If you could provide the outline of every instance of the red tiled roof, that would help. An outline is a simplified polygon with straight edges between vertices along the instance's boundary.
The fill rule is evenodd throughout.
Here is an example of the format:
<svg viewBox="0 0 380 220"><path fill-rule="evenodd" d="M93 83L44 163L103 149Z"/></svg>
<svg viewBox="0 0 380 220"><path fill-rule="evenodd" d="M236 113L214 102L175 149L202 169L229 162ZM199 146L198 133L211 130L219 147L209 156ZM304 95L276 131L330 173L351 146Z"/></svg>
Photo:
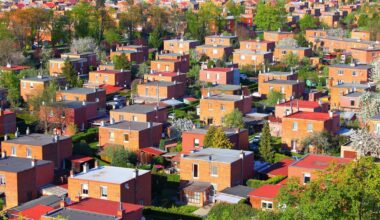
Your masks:
<svg viewBox="0 0 380 220"><path fill-rule="evenodd" d="M271 114L268 118L269 121L273 123L282 123L282 119L281 118L277 118L272 115Z"/></svg>
<svg viewBox="0 0 380 220"><path fill-rule="evenodd" d="M315 101L299 100L293 100L278 104L277 103L276 107L279 106L283 106L290 107L291 104L294 107L298 106L300 108L316 108L320 107L319 103Z"/></svg>
<svg viewBox="0 0 380 220"><path fill-rule="evenodd" d="M330 119L330 117L329 113L313 112L297 112L293 114L286 117L287 118L299 119L316 120L325 121Z"/></svg>
<svg viewBox="0 0 380 220"><path fill-rule="evenodd" d="M231 70L231 68L224 68L220 67L216 67L214 68L209 68L204 70L207 71L211 71L226 72L230 72Z"/></svg>
<svg viewBox="0 0 380 220"><path fill-rule="evenodd" d="M296 160L290 159L284 159L270 166L270 167L263 171L263 173L266 173L267 175L276 176L288 176L288 166L294 162Z"/></svg>
<svg viewBox="0 0 380 220"><path fill-rule="evenodd" d="M271 199L277 198L276 197L278 194L282 185L273 185L267 184L269 185L265 185L253 190L249 193L249 196L255 197L259 197Z"/></svg>
<svg viewBox="0 0 380 220"><path fill-rule="evenodd" d="M300 160L296 162L289 166L300 167L310 169L316 169L321 170L325 169L333 163L342 164L346 164L350 163L353 159L346 158L342 158L330 156L322 155L309 154Z"/></svg>
<svg viewBox="0 0 380 220"><path fill-rule="evenodd" d="M184 100L188 100L186 101L193 102L197 101L199 100L193 97L185 97Z"/></svg>
<svg viewBox="0 0 380 220"><path fill-rule="evenodd" d="M107 200L98 199L92 198L85 198L87 199L83 199L81 202L73 203L66 208L71 209L85 211L101 214L116 216L119 209L120 203L118 202ZM122 202L122 205L126 212L127 213L138 211L143 209L143 206L129 203Z"/></svg>
<svg viewBox="0 0 380 220"><path fill-rule="evenodd" d="M124 88L122 87L115 86L109 85L103 85L99 86L100 88L105 89L107 95L110 94L115 93L122 90Z"/></svg>
<svg viewBox="0 0 380 220"><path fill-rule="evenodd" d="M142 148L141 151L143 151L143 152L155 155L161 155L165 153L165 152L159 149L152 147L145 147L147 148Z"/></svg>
<svg viewBox="0 0 380 220"><path fill-rule="evenodd" d="M28 209L25 209L17 214L23 217L22 219L38 220L40 219L42 215L46 214L48 212L53 210L53 208L48 206L42 205L39 204L39 205L34 206Z"/></svg>
<svg viewBox="0 0 380 220"><path fill-rule="evenodd" d="M52 2L48 2L44 4L46 6L50 8L54 8L55 6L56 5Z"/></svg>
<svg viewBox="0 0 380 220"><path fill-rule="evenodd" d="M68 159L71 160L72 163L82 163L87 162L93 160L93 158L87 156L79 155L74 155Z"/></svg>
<svg viewBox="0 0 380 220"><path fill-rule="evenodd" d="M32 67L28 66L13 66L9 67L5 66L1 66L0 69L3 70L17 71L18 70L28 69Z"/></svg>

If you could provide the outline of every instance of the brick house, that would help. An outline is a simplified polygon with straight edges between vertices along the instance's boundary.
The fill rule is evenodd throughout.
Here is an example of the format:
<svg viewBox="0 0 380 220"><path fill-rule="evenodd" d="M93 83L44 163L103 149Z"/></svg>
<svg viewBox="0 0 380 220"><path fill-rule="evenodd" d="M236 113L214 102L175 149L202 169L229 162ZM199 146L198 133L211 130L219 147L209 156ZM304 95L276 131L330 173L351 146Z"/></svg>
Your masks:
<svg viewBox="0 0 380 220"><path fill-rule="evenodd" d="M184 96L185 95L186 85L183 83L177 82L155 81L150 81L152 82L147 82L143 84L139 84L137 87L137 95L140 97L150 98L153 101L168 99L175 98L180 98Z"/></svg>
<svg viewBox="0 0 380 220"><path fill-rule="evenodd" d="M370 132L377 135L380 135L380 114L378 114L372 117L368 120L368 127Z"/></svg>
<svg viewBox="0 0 380 220"><path fill-rule="evenodd" d="M264 185L256 189L252 190L249 194L249 198L252 208L266 210L276 210L278 205L277 202L276 198L280 192L282 185L273 185L267 184L269 185Z"/></svg>
<svg viewBox="0 0 380 220"><path fill-rule="evenodd" d="M229 46L233 47L236 43L238 40L237 36L233 36L217 35L214 35L210 36L206 36L205 39L205 44L208 45L216 45L225 46Z"/></svg>
<svg viewBox="0 0 380 220"><path fill-rule="evenodd" d="M304 112L328 112L329 107L327 103L320 102L314 101L300 100L296 99L298 100L291 100L280 103L275 106L275 116L278 118L282 118L290 114L290 112L295 112L299 111Z"/></svg>
<svg viewBox="0 0 380 220"><path fill-rule="evenodd" d="M351 32L351 37L352 39L356 39L368 41L372 40L371 37L371 33L369 31L361 30L354 30L352 31Z"/></svg>
<svg viewBox="0 0 380 220"><path fill-rule="evenodd" d="M232 55L233 51L233 47L232 46L216 45L212 45L204 44L206 45L201 45L196 47L196 51L199 57L203 55L205 55L211 59L216 59L223 60L228 58Z"/></svg>
<svg viewBox="0 0 380 220"><path fill-rule="evenodd" d="M208 130L207 128L197 128L195 129L190 130L182 132L182 152L189 153L190 151L202 149L204 146L203 142ZM225 134L233 145L233 149L242 150L247 150L249 145L248 140L248 130L244 129L233 129L225 128L224 131ZM208 146L206 147L210 147L212 146Z"/></svg>
<svg viewBox="0 0 380 220"><path fill-rule="evenodd" d="M49 220L61 217L69 219L85 219L108 220L112 219L125 220L141 220L143 217L143 210L144 206L129 203L112 201L102 199L86 198L78 202L74 202L69 204L67 202L61 201L61 207L57 209L41 212L38 219L43 220ZM24 217L29 217L24 213L26 212L28 213L33 212L34 214L30 216L36 216L36 212L42 209L37 209L34 207L20 213Z"/></svg>
<svg viewBox="0 0 380 220"><path fill-rule="evenodd" d="M207 82L226 85L227 84L239 84L240 82L240 73L239 69L229 68L224 68L216 67L214 68L210 68L201 70L199 74L199 80L203 82Z"/></svg>
<svg viewBox="0 0 380 220"><path fill-rule="evenodd" d="M187 81L187 77L186 73L176 72L155 72L148 74L144 74L144 80L147 81L160 81L175 82L179 82L186 83Z"/></svg>
<svg viewBox="0 0 380 220"><path fill-rule="evenodd" d="M14 133L16 130L16 113L11 111L7 109L5 110L1 108L0 109L0 135L4 135L10 133Z"/></svg>
<svg viewBox="0 0 380 220"><path fill-rule="evenodd" d="M291 38L293 39L295 36L296 35L292 32L280 31L281 30L277 31L264 31L264 40L267 41L271 41L277 43L282 40L284 39Z"/></svg>
<svg viewBox="0 0 380 220"><path fill-rule="evenodd" d="M129 87L131 83L131 71L129 70L100 70L96 71L93 71L89 73L89 79L88 83L90 84L99 86L100 85L107 85L123 87Z"/></svg>
<svg viewBox="0 0 380 220"><path fill-rule="evenodd" d="M372 71L373 67L372 65L358 64L353 63L351 64L335 64L329 65L329 83L334 85L340 83L365 83L369 81L370 79L370 75Z"/></svg>
<svg viewBox="0 0 380 220"><path fill-rule="evenodd" d="M94 67L98 66L97 56L95 52L85 52L83 53L65 53L61 54L61 58L64 59L68 58L79 59L86 59L88 67Z"/></svg>
<svg viewBox="0 0 380 220"><path fill-rule="evenodd" d="M272 62L273 58L273 54L274 53L265 51L245 50L235 50L233 53L233 62L238 64L240 66L239 67L247 65L252 65L256 66L265 64L267 62Z"/></svg>
<svg viewBox="0 0 380 220"><path fill-rule="evenodd" d="M60 90L56 92L56 100L61 101L78 101L93 102L97 103L99 109L100 108L105 108L106 102L106 92L104 89L92 88L94 89L88 88L78 88L80 87L72 88L68 88L66 86L64 90Z"/></svg>
<svg viewBox="0 0 380 220"><path fill-rule="evenodd" d="M83 130L90 126L90 122L98 117L98 112L97 110L98 104L94 102L76 101L62 101L58 102L44 106L41 106L39 114L41 122L47 121L56 128L64 128L71 124L75 124L79 130Z"/></svg>
<svg viewBox="0 0 380 220"><path fill-rule="evenodd" d="M142 148L150 147L155 146L159 146L162 134L163 129L162 124L158 123L147 122L127 121L124 121L115 123L111 122L111 124L99 127L99 145L103 147L114 146L122 146L126 149L131 151L138 152Z"/></svg>
<svg viewBox="0 0 380 220"><path fill-rule="evenodd" d="M5 203L5 207L14 207L31 200L37 198L40 187L53 182L54 172L54 165L52 162L43 160L36 160L27 158L11 157L5 155L7 154L3 152L0 161L0 188L3 193L3 199Z"/></svg>
<svg viewBox="0 0 380 220"><path fill-rule="evenodd" d="M299 59L300 60L306 57L311 57L312 55L312 49L308 47L293 47L277 46L275 49L273 56L274 60L278 61L282 61L284 58L286 56L291 53L294 55L296 55Z"/></svg>
<svg viewBox="0 0 380 220"><path fill-rule="evenodd" d="M182 154L180 160L180 178L181 182L207 182L212 184L214 190L221 191L226 188L242 184L244 183L246 179L253 177L253 166L254 162L253 153L249 151L234 150L228 149L206 148L195 152L187 154Z"/></svg>
<svg viewBox="0 0 380 220"><path fill-rule="evenodd" d="M251 96L228 95L224 94L219 94L215 95L210 95L203 97L200 101L200 120L208 125L212 125L219 126L223 124L224 120L224 116L230 113L235 109L238 109L244 114L251 112L252 98Z"/></svg>
<svg viewBox="0 0 380 220"><path fill-rule="evenodd" d="M148 46L140 45L117 45L116 50L117 51L133 51L138 52L139 56L138 61L142 63L143 62L147 61L148 59L149 54L149 50ZM142 61L141 59L142 56ZM139 62L138 64L140 64Z"/></svg>
<svg viewBox="0 0 380 220"><path fill-rule="evenodd" d="M275 42L273 41L268 41L262 40L262 41L258 39L259 40L246 40L240 41L240 50L251 50L262 51L273 52L275 48Z"/></svg>
<svg viewBox="0 0 380 220"><path fill-rule="evenodd" d="M207 96L208 94L213 95L221 94L232 95L240 95L249 96L250 94L250 92L247 86L235 85L227 84L229 85L222 85L218 84L220 85L213 85L209 87L205 88L207 87L201 89L201 95L203 96Z"/></svg>
<svg viewBox="0 0 380 220"><path fill-rule="evenodd" d="M339 114L335 114L332 112L327 113L321 112L297 112L293 113L291 111L289 115L282 118L282 143L284 147L293 151L297 152L301 150L303 146L301 144L303 139L316 132L321 132L326 131L332 134L336 134L340 128L340 119Z"/></svg>
<svg viewBox="0 0 380 220"><path fill-rule="evenodd" d="M340 155L341 158L358 159L359 159L361 155L360 154L358 151L351 146L352 142L350 142L341 146Z"/></svg>
<svg viewBox="0 0 380 220"><path fill-rule="evenodd" d="M85 168L83 172L75 175L71 175L68 179L68 196L71 200L76 202L84 198L92 198L118 202L124 202L136 204L149 205L151 204L151 172L146 170L133 169L109 166L102 166L91 169Z"/></svg>
<svg viewBox="0 0 380 220"><path fill-rule="evenodd" d="M5 140L2 143L2 151L6 151L10 156L42 160L52 161L56 169L65 169L65 160L72 156L72 141L70 137L61 136L57 136L57 135L53 137L50 135L34 133L35 134L28 134Z"/></svg>
<svg viewBox="0 0 380 220"><path fill-rule="evenodd" d="M56 59L50 59L49 62L49 74L52 76L58 76L62 74L62 71L66 60L69 61L74 68L77 73L83 74L87 74L89 71L89 67L87 61L87 59L83 58L58 58Z"/></svg>
<svg viewBox="0 0 380 220"><path fill-rule="evenodd" d="M115 122L126 121L152 122L162 123L166 123L168 118L168 108L151 104L135 104L133 105L129 105L124 107L120 109L115 109L110 111L110 117L112 121L112 118Z"/></svg>
<svg viewBox="0 0 380 220"><path fill-rule="evenodd" d="M373 91L376 89L375 84L371 83L360 84L356 83L352 84L353 83L341 83L334 85L330 86L330 105L331 109L339 109L341 105L341 97L343 96L347 96L348 94L360 92ZM342 100L349 101L349 105L351 105L351 99L357 94L353 94L351 98L349 94L348 98ZM353 106L356 106L355 102Z"/></svg>
<svg viewBox="0 0 380 220"><path fill-rule="evenodd" d="M151 71L154 72L176 72L187 73L189 70L190 62L190 58L188 54L170 53L164 53L157 56L156 59L151 61Z"/></svg>
<svg viewBox="0 0 380 220"><path fill-rule="evenodd" d="M111 60L118 56L125 55L128 61L133 62L135 62L136 64L140 64L146 61L145 57L145 55L143 51L135 50L128 50L119 48L121 49L115 51L111 51L110 54L110 58Z"/></svg>
<svg viewBox="0 0 380 220"><path fill-rule="evenodd" d="M65 83L65 79L62 77L58 77L46 76L38 75L40 76L32 77L27 77L20 79L20 94L24 101L28 101L29 97L36 96L34 95L42 94L45 88L47 88L50 82L57 81L58 85L62 85Z"/></svg>
<svg viewBox="0 0 380 220"><path fill-rule="evenodd" d="M300 180L300 184L306 184L318 178L319 172L326 169L333 164L340 165L344 165L350 163L353 159L335 157L331 156L324 155L308 154L300 160L290 165L288 169L289 178L296 178Z"/></svg>
<svg viewBox="0 0 380 220"><path fill-rule="evenodd" d="M294 72L284 72L276 71L272 71L270 72L260 72L258 76L258 83L260 84L270 80L297 80L297 74Z"/></svg>
<svg viewBox="0 0 380 220"><path fill-rule="evenodd" d="M327 25L328 27L335 28L338 26L339 20L340 17L339 12L322 12L320 17L319 15L319 21Z"/></svg>
<svg viewBox="0 0 380 220"><path fill-rule="evenodd" d="M191 49L195 49L195 47L199 45L199 41L195 40L174 39L169 39L171 40L164 40L164 50L169 51L173 53L189 53Z"/></svg>
<svg viewBox="0 0 380 220"><path fill-rule="evenodd" d="M306 37L307 41L311 41L311 38L323 37L327 37L328 36L327 34L327 30L323 29L309 29L305 31L305 39Z"/></svg>
<svg viewBox="0 0 380 220"><path fill-rule="evenodd" d="M293 97L294 98L298 98L302 97L305 89L305 83L301 81L297 80L282 80L272 79L274 80L269 80L262 83L259 83L259 86L258 91L261 95L266 96L272 91L276 91L282 93L285 99L287 100Z"/></svg>
<svg viewBox="0 0 380 220"><path fill-rule="evenodd" d="M367 46L369 47L357 48L352 48L351 51L351 55L354 61L363 64L371 64L380 57L380 47Z"/></svg>
<svg viewBox="0 0 380 220"><path fill-rule="evenodd" d="M375 42L371 41L365 41L348 38L341 38L328 36L326 37L310 37L309 41L313 43L315 49L319 47L321 47L324 52L334 52L335 50L339 50L347 52L351 52L353 48L365 48L372 47L375 45L379 45Z"/></svg>

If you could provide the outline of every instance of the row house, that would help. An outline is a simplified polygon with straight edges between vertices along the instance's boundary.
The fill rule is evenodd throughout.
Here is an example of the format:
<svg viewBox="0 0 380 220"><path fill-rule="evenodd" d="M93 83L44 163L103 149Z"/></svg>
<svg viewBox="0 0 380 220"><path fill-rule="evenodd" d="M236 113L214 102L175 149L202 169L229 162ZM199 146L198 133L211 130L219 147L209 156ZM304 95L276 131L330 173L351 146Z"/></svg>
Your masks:
<svg viewBox="0 0 380 220"><path fill-rule="evenodd" d="M224 60L228 58L232 55L233 51L233 47L231 46L220 45L212 44L214 45L204 44L206 45L201 45L196 47L196 53L200 56L204 55L210 58L211 59L215 59Z"/></svg>
<svg viewBox="0 0 380 220"><path fill-rule="evenodd" d="M72 141L70 137L56 135L52 137L51 135L41 134L35 133L31 134L27 134L10 139L4 140L1 147L3 151L7 152L10 156L24 158L52 161L56 169L65 169L65 160L72 156Z"/></svg>
<svg viewBox="0 0 380 220"><path fill-rule="evenodd" d="M351 55L354 61L363 64L371 64L376 60L380 58L380 47L367 46L369 47L357 48L351 48Z"/></svg>
<svg viewBox="0 0 380 220"><path fill-rule="evenodd" d="M93 71L89 73L89 77L88 84L91 85L98 86L105 85L121 87L129 87L131 83L131 77L132 79L131 71L129 70L96 70L98 71Z"/></svg>
<svg viewBox="0 0 380 220"><path fill-rule="evenodd" d="M162 134L163 129L161 123L146 122L130 121L123 121L114 123L111 118L111 124L102 126L99 129L99 145L103 147L116 146L123 146L126 150L137 152L143 148L155 146L159 146Z"/></svg>
<svg viewBox="0 0 380 220"><path fill-rule="evenodd" d="M253 153L249 151L234 150L228 149L207 148L187 154L181 154L180 162L181 200L190 205L201 206L211 202L210 197L214 195L214 191L221 191L227 188L239 185L243 185L246 180L253 177L253 166L254 160Z"/></svg>
<svg viewBox="0 0 380 220"><path fill-rule="evenodd" d="M271 71L267 71L269 72L260 72L258 76L258 83L260 84L270 80L297 80L297 74L294 72L293 71L289 72Z"/></svg>
<svg viewBox="0 0 380 220"><path fill-rule="evenodd" d="M320 16L319 17L320 22L325 24L329 27L334 28L338 27L339 22L340 18L339 12L322 12Z"/></svg>
<svg viewBox="0 0 380 220"><path fill-rule="evenodd" d="M55 81L59 86L64 85L65 81L65 77L59 77L47 76L39 75L35 77L27 77L20 79L20 95L26 103L29 99L31 97L42 94L45 89L47 88L50 83Z"/></svg>
<svg viewBox="0 0 380 220"><path fill-rule="evenodd" d="M252 50L235 50L233 53L233 62L238 64L240 66L238 67L249 65L254 65L256 68L258 65L262 65L266 63L271 63L273 59L273 53L271 52Z"/></svg>
<svg viewBox="0 0 380 220"><path fill-rule="evenodd" d="M327 36L328 37L310 37L309 41L313 43L315 48L321 47L322 48L324 52L335 52L333 51L339 50L347 52L351 52L353 48L365 48L372 47L378 45L378 43L377 42L369 41L364 41L357 39L343 38Z"/></svg>
<svg viewBox="0 0 380 220"><path fill-rule="evenodd" d="M187 54L171 53L164 53L166 54L162 54L158 55L156 60L151 61L151 71L154 72L177 72L186 73L189 71L190 59L189 55Z"/></svg>
<svg viewBox="0 0 380 220"><path fill-rule="evenodd" d="M312 38L324 38L328 36L327 31L328 30L322 29L309 29L305 31L305 37L307 41L312 41Z"/></svg>
<svg viewBox="0 0 380 220"><path fill-rule="evenodd" d="M73 52L75 53L65 53L61 54L61 58L64 59L68 58L77 59L86 59L88 67L94 67L98 66L97 56L95 52L89 52L77 53Z"/></svg>
<svg viewBox="0 0 380 220"><path fill-rule="evenodd" d="M278 206L278 202L277 197L278 196L283 185L277 184L275 185L269 184L258 187L257 189L252 190L249 194L249 198L252 208L260 210L270 210L268 211L276 210Z"/></svg>
<svg viewBox="0 0 380 220"><path fill-rule="evenodd" d="M240 84L240 73L239 69L235 68L226 68L216 67L214 68L210 68L201 70L199 74L199 80L203 82L207 82L212 83L225 85L228 84L236 84L234 85Z"/></svg>
<svg viewBox="0 0 380 220"><path fill-rule="evenodd" d="M222 94L212 95L208 94L208 96L204 97L200 100L200 120L204 122L205 124L218 126L223 125L225 115L226 115L237 109L241 111L244 114L251 112L252 104L252 96L236 95L230 95Z"/></svg>
<svg viewBox="0 0 380 220"><path fill-rule="evenodd" d="M154 102L158 100L162 100L174 98L180 98L184 96L185 95L186 85L185 83L176 82L156 81L152 81L141 84L140 83L137 87L137 95L142 98L152 99L153 103Z"/></svg>
<svg viewBox="0 0 380 220"><path fill-rule="evenodd" d="M168 108L166 107L161 106L152 104L135 104L133 105L128 105L120 109L115 109L110 111L110 118L116 122L127 121L149 122L166 123L168 118Z"/></svg>
<svg viewBox="0 0 380 220"><path fill-rule="evenodd" d="M264 33L263 37L265 41L271 41L277 43L282 40L290 38L293 39L295 36L296 35L292 32L288 32L279 30L277 31L264 31Z"/></svg>
<svg viewBox="0 0 380 220"><path fill-rule="evenodd" d="M294 55L295 55L301 60L306 57L311 57L312 55L312 49L308 47L293 47L277 46L275 49L273 56L274 60L279 61L283 61L284 57L292 53Z"/></svg>
<svg viewBox="0 0 380 220"><path fill-rule="evenodd" d="M89 71L89 66L86 58L72 58L69 57L65 58L49 59L49 72L50 76L58 76L62 74L63 73L63 69L65 65L66 62L69 62L73 67L75 71L79 74L87 74Z"/></svg>
<svg viewBox="0 0 380 220"><path fill-rule="evenodd" d="M37 198L40 188L45 185L53 183L54 173L54 166L53 162L42 160L37 160L28 158L10 157L3 151L0 160L0 188L3 193L2 198L4 202L4 206L10 208L21 204Z"/></svg>
<svg viewBox="0 0 380 220"><path fill-rule="evenodd" d="M272 79L274 80L269 80L259 84L258 93L264 96L268 96L269 95L271 91L276 91L281 93L285 99L298 98L302 97L305 89L305 83L301 81L297 80L282 80Z"/></svg>
<svg viewBox="0 0 380 220"><path fill-rule="evenodd" d="M126 56L127 60L131 62L135 62L136 64L140 64L144 62L148 59L148 53L149 55L148 49L146 46L138 45L128 45L124 46L118 46L115 51L112 51L111 49L110 56L111 61L114 57L124 55L122 56Z"/></svg>
<svg viewBox="0 0 380 220"><path fill-rule="evenodd" d="M144 45L117 45L116 50L116 51L121 50L127 50L134 51L142 53L143 61L144 62L148 60L149 52L149 47Z"/></svg>
<svg viewBox="0 0 380 220"><path fill-rule="evenodd" d="M246 40L240 41L240 50L253 50L260 51L273 52L275 48L275 42L273 41L269 41L257 39L258 40Z"/></svg>
<svg viewBox="0 0 380 220"><path fill-rule="evenodd" d="M71 88L65 87L65 89L64 90L60 90L56 92L56 100L59 101L76 101L93 102L97 103L99 109L100 108L105 108L106 102L106 92L104 89L94 88L78 88L80 87Z"/></svg>
<svg viewBox="0 0 380 220"><path fill-rule="evenodd" d="M205 39L205 44L208 45L214 45L225 46L234 47L238 41L238 40L237 36L229 36L221 34L222 35L218 35L206 36Z"/></svg>
<svg viewBox="0 0 380 220"><path fill-rule="evenodd" d="M179 72L153 72L149 74L144 74L144 80L147 81L160 81L173 82L177 82L186 83L187 81L187 75L186 73L182 73L178 71Z"/></svg>
<svg viewBox="0 0 380 220"><path fill-rule="evenodd" d="M298 99L294 99L292 100L287 101L277 104L275 107L275 115L277 118L281 118L286 117L286 116L291 114L291 112L295 112L299 111L304 112L328 112L329 107L328 103L326 103L315 101L302 100Z"/></svg>
<svg viewBox="0 0 380 220"><path fill-rule="evenodd" d="M303 147L301 144L303 139L309 136L313 133L316 133L326 131L334 135L339 131L340 127L340 119L339 115L332 112L325 113L323 112L296 112L294 113L290 112L290 114L282 118L282 146L295 152L302 151ZM309 146L309 150L312 151L313 146Z"/></svg>
<svg viewBox="0 0 380 220"><path fill-rule="evenodd" d="M4 136L3 135L11 133L15 133L16 129L16 113L8 109L6 109L0 108L0 135Z"/></svg>
<svg viewBox="0 0 380 220"><path fill-rule="evenodd" d="M342 103L341 104L342 97L349 95L348 98L343 98L344 102L349 102L349 105L354 106L358 105L358 95L361 96L357 93L361 93L369 91L375 91L376 87L374 83L366 83L362 84L356 83L338 83L336 84L331 86L330 89L330 103L331 109L338 109L341 107ZM357 97L356 99L352 98ZM343 104L346 105L347 107L347 104ZM355 102L357 99L356 103Z"/></svg>
<svg viewBox="0 0 380 220"><path fill-rule="evenodd" d="M211 146L204 146L204 140L208 130L207 128L197 128L192 130L184 131L182 134L182 152L189 153L190 151L199 150L205 147L213 147ZM242 150L247 150L248 148L248 130L244 129L234 129L224 128L224 132L227 137L233 145L233 149Z"/></svg>
<svg viewBox="0 0 380 220"><path fill-rule="evenodd" d="M199 45L199 41L195 40L174 39L169 39L171 40L164 40L164 48L162 48L166 51L170 51L172 53L180 53L180 54L184 53L188 53L191 51L189 50L195 49L195 47Z"/></svg>
<svg viewBox="0 0 380 220"><path fill-rule="evenodd" d="M351 31L351 38L353 39L357 39L366 41L370 41L374 39L374 38L371 33L371 32L363 30L355 30Z"/></svg>
<svg viewBox="0 0 380 220"><path fill-rule="evenodd" d="M72 202L77 202L87 198L102 199L107 201L122 202L145 205L151 205L151 172L146 170L108 166L101 166L90 169L85 165L83 172L76 174L71 173L71 175L68 179L68 196Z"/></svg>
<svg viewBox="0 0 380 220"><path fill-rule="evenodd" d="M97 109L98 109L98 103L94 102L78 101L62 101L58 102L55 102L41 107L39 113L41 122L47 122L56 128L63 129L70 125L75 125L79 130L83 130L91 125L91 121L99 117Z"/></svg>
<svg viewBox="0 0 380 220"><path fill-rule="evenodd" d="M339 83L365 83L369 81L370 81L370 77L372 72L373 66L371 65L359 64L354 63L350 64L335 64L329 65L329 85L335 85Z"/></svg>
<svg viewBox="0 0 380 220"><path fill-rule="evenodd" d="M217 85L213 85L206 88L207 87L202 88L201 91L201 95L205 97L206 96L209 94L212 95L224 94L229 95L240 95L249 96L250 94L249 88L247 86L237 85L228 84L226 85L219 84Z"/></svg>

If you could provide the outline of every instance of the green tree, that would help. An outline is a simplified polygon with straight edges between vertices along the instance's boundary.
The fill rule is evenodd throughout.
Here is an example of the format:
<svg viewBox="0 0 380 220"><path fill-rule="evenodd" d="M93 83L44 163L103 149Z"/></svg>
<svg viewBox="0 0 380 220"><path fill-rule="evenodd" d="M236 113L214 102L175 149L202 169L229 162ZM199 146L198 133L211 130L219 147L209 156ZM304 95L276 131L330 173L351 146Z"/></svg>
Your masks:
<svg viewBox="0 0 380 220"><path fill-rule="evenodd" d="M233 145L228 138L225 133L222 127L218 127L216 130L214 135L212 139L212 147L215 148L230 149L234 146Z"/></svg>
<svg viewBox="0 0 380 220"><path fill-rule="evenodd" d="M191 68L187 74L187 76L195 79L195 80L199 79L199 75L201 68L199 65L196 65L192 67Z"/></svg>
<svg viewBox="0 0 380 220"><path fill-rule="evenodd" d="M67 58L64 63L64 65L62 69L62 74L65 78L67 83L71 86L74 87L81 87L83 83L79 77L76 71L70 61L69 58Z"/></svg>
<svg viewBox="0 0 380 220"><path fill-rule="evenodd" d="M255 215L256 217L257 211L250 206L246 204L239 203L237 204L222 203L218 203L212 207L206 219L207 220L227 220L231 219L248 220L254 219Z"/></svg>
<svg viewBox="0 0 380 220"><path fill-rule="evenodd" d="M295 53L294 55L291 51L291 53L287 54L286 55L282 57L282 61L286 66L291 67L295 67L299 62L299 58Z"/></svg>
<svg viewBox="0 0 380 220"><path fill-rule="evenodd" d="M126 150L123 146L109 146L111 147L107 147L104 153L110 160L112 166L123 167L130 167L136 164L137 162L137 156L134 152Z"/></svg>
<svg viewBox="0 0 380 220"><path fill-rule="evenodd" d="M213 144L213 138L217 129L215 126L211 126L209 127L204 139L203 144L206 147L211 147Z"/></svg>
<svg viewBox="0 0 380 220"><path fill-rule="evenodd" d="M17 107L19 106L21 102L20 89L20 80L19 76L13 73L14 72L5 71L0 74L0 85L2 88L6 88L8 91L7 99L12 107Z"/></svg>
<svg viewBox="0 0 380 220"><path fill-rule="evenodd" d="M260 2L257 6L257 12L254 21L257 27L258 28L262 30L277 30L282 28L285 26L286 18L286 12L283 4L282 3L278 3L274 6L268 3L266 3Z"/></svg>
<svg viewBox="0 0 380 220"><path fill-rule="evenodd" d="M313 15L309 14L305 14L303 18L299 20L299 25L302 32L304 32L308 29L314 29L318 28L318 18L315 18Z"/></svg>
<svg viewBox="0 0 380 220"><path fill-rule="evenodd" d="M298 45L302 47L306 47L309 46L309 43L305 37L304 34L300 33L299 33L295 35L295 39Z"/></svg>
<svg viewBox="0 0 380 220"><path fill-rule="evenodd" d="M265 99L264 104L268 105L269 106L275 106L277 103L278 102L282 100L283 98L283 94L277 91L272 90L272 92L271 90L267 96L266 101Z"/></svg>
<svg viewBox="0 0 380 220"><path fill-rule="evenodd" d="M159 28L155 28L150 34L148 40L148 42L150 46L151 47L159 49L161 48L163 43L161 30Z"/></svg>
<svg viewBox="0 0 380 220"><path fill-rule="evenodd" d="M66 16L57 16L53 19L52 26L51 36L52 38L51 42L53 46L53 47L62 44L67 44L70 42L71 38L71 33L69 28L69 24L70 22L68 17Z"/></svg>
<svg viewBox="0 0 380 220"><path fill-rule="evenodd" d="M121 40L121 36L116 30L112 29L108 30L107 30L104 35L105 41L112 46L113 45L116 43L119 43Z"/></svg>
<svg viewBox="0 0 380 220"><path fill-rule="evenodd" d="M239 109L235 108L231 113L225 115L224 120L224 126L231 128L244 128L244 124L243 115L241 111Z"/></svg>
<svg viewBox="0 0 380 220"><path fill-rule="evenodd" d="M131 67L131 63L128 59L124 53L122 53L122 54L118 56L114 56L112 60L114 65L114 68L117 69L125 69L123 70L130 69Z"/></svg>
<svg viewBox="0 0 380 220"><path fill-rule="evenodd" d="M259 144L259 150L261 158L262 158L266 161L272 163L274 160L275 150L272 144L271 137L272 139L271 135L269 125L267 121L264 125L262 132L261 138Z"/></svg>
<svg viewBox="0 0 380 220"><path fill-rule="evenodd" d="M283 204L282 217L284 219L380 219L380 194L377 192L380 187L380 168L372 158L363 157L346 165L333 164L326 170L320 172L317 179L313 179L310 183L303 185L299 184L299 179L289 179L286 185L282 188L278 197L279 204Z"/></svg>

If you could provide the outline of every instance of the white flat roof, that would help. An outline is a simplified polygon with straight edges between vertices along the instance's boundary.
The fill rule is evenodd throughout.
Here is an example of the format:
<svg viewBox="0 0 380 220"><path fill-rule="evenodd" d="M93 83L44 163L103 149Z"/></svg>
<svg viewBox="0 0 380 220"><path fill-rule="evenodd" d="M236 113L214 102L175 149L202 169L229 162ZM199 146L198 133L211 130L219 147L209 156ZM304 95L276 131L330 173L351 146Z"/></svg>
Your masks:
<svg viewBox="0 0 380 220"><path fill-rule="evenodd" d="M71 178L75 179L86 180L102 182L118 184L124 183L135 178L135 169L109 166L102 166L100 167L91 169L86 173L80 173ZM146 170L140 170L139 168L138 172L139 176L141 176L151 171Z"/></svg>

